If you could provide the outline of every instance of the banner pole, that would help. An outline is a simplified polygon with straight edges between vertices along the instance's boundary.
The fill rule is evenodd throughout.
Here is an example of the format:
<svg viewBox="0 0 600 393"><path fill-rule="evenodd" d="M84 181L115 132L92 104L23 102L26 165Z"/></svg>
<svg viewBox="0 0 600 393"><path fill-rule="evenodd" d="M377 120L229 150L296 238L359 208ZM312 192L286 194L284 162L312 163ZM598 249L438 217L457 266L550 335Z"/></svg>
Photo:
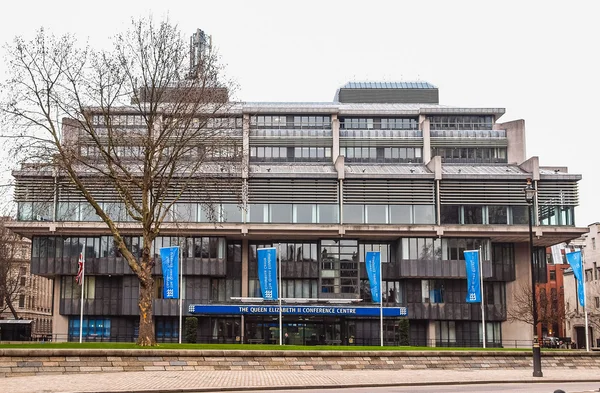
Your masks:
<svg viewBox="0 0 600 393"><path fill-rule="evenodd" d="M278 292L279 314L279 346L283 345L283 344L282 337L283 339L282 330L282 304L281 297L282 299L281 272L281 264L280 243L278 243L277 253L278 267L279 272L278 277Z"/></svg>
<svg viewBox="0 0 600 393"><path fill-rule="evenodd" d="M483 348L486 349L486 335L485 312L485 305L483 277L483 262L482 245L479 248L479 266L480 284L481 304L482 320Z"/></svg>
<svg viewBox="0 0 600 393"><path fill-rule="evenodd" d="M183 301L182 299L183 295L182 268L182 256L181 247L178 246L179 262L179 291L178 295L179 305L179 344L183 343L182 342L182 305Z"/></svg>
<svg viewBox="0 0 600 393"><path fill-rule="evenodd" d="M379 245L380 273L380 307L380 346L383 347L384 345L383 330L384 332L383 325L383 284L382 286L383 279L382 260L381 249L381 245Z"/></svg>
<svg viewBox="0 0 600 393"><path fill-rule="evenodd" d="M81 257L82 255L82 265L81 286L81 290L80 313L80 324L79 339L79 343L82 343L83 321L84 300L85 280L85 253L87 238L85 238L82 252Z"/></svg>
<svg viewBox="0 0 600 393"><path fill-rule="evenodd" d="M589 329L588 322L587 303L587 299L585 279L585 271L583 258L583 254L579 250L581 257L581 279L583 290L583 298L584 302L583 306L584 312L585 330L586 348L587 353L590 351L589 344Z"/></svg>

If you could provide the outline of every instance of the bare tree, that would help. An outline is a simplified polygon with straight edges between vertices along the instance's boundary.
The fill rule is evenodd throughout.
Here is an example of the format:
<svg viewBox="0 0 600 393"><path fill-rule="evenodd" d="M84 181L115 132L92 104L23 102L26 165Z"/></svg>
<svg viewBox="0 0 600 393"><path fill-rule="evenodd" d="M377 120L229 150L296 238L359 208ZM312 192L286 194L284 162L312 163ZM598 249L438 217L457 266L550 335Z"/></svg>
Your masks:
<svg viewBox="0 0 600 393"><path fill-rule="evenodd" d="M531 288L531 284L521 284L513 294L513 307L507 308L507 319L510 321L517 321L526 323L533 326L533 302L532 304L533 294ZM564 317L564 312L558 303L558 299L554 299L550 298L543 287L536 290L537 314L537 322L543 326L552 326L560 323Z"/></svg>
<svg viewBox="0 0 600 393"><path fill-rule="evenodd" d="M89 212L103 221L112 235L116 246L140 281L139 309L140 313L138 345L156 345L152 308L154 259L151 246L165 223L172 220L177 202L195 200L203 203L213 212L215 188L228 188L230 193L241 193L241 182L227 178L239 171L241 150L231 132L232 105L228 99L232 84L222 78L223 73L210 46L202 47L201 56L188 56L191 52L177 27L167 21L155 22L151 19L132 20L131 29L115 36L112 50L96 51L88 47L79 47L74 37L69 35L57 38L41 30L32 41L17 38L8 49L10 78L4 86L4 101L2 105L12 151L20 160L28 163L22 170L38 170L57 179L60 194L88 202ZM123 220L137 222L143 241L139 254L127 248L119 222Z"/></svg>
<svg viewBox="0 0 600 393"><path fill-rule="evenodd" d="M19 315L15 307L14 303L18 301L18 296L24 294L20 281L21 277L20 267L24 264L23 245L23 239L5 227L5 221L9 219L6 217L0 217L0 300L0 313L9 309L14 319L18 319Z"/></svg>

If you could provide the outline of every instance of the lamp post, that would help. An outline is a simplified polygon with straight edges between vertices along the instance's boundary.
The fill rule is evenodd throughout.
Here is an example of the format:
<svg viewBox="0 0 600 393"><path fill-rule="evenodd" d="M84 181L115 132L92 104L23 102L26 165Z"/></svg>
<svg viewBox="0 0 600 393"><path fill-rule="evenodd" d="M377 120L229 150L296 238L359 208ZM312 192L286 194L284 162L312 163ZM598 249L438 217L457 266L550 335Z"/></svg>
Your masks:
<svg viewBox="0 0 600 393"><path fill-rule="evenodd" d="M533 341L532 345L533 359L533 377L543 377L541 366L541 355L537 331L538 316L537 311L537 304L536 289L534 252L533 243L533 231L532 227L533 217L533 210L532 208L537 190L532 186L531 179L527 179L527 184L524 189L525 199L528 205L529 221L529 250L531 273L532 295L532 309L533 331Z"/></svg>

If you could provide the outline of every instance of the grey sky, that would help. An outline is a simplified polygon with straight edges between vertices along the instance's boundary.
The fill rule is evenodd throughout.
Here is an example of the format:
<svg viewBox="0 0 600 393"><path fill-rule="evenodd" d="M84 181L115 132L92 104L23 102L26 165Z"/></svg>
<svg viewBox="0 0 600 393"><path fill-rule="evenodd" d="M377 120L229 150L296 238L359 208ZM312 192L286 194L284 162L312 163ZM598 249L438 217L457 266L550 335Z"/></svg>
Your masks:
<svg viewBox="0 0 600 393"><path fill-rule="evenodd" d="M596 1L376 1L174 1L105 1L94 3L78 1L39 1L13 2L5 6L0 25L0 43L10 41L16 34L31 36L41 25L56 33L72 32L96 46L107 44L107 37L125 28L130 18L152 14L157 17L167 16L189 35L198 27L211 35L227 67L227 74L237 82L240 88L235 98L246 101L331 101L337 87L350 80L394 81L401 80L425 80L440 88L440 104L472 107L504 107L507 112L499 121L526 119L528 156L540 156L540 165L567 166L570 172L584 175L580 185L580 206L576 210L576 225L583 226L600 220L600 212L594 198L600 192L600 177L594 167L600 123L593 120L598 110L597 94L600 90L600 57L597 50L600 31Z"/></svg>

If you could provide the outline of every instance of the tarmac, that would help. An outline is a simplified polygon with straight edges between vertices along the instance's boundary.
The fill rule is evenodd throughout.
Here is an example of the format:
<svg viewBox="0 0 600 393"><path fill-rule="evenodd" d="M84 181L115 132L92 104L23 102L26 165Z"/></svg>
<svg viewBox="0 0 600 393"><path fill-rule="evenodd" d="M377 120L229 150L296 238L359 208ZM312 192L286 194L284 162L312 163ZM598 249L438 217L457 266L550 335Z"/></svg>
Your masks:
<svg viewBox="0 0 600 393"><path fill-rule="evenodd" d="M92 392L96 393L123 392L146 393L171 392L204 392L265 390L284 389L317 389L324 390L328 388L394 386L518 383L557 382L581 382L600 381L600 369L588 369L553 368L544 370L544 377L532 377L532 370L512 369L434 370L430 369L412 370L346 370L342 371L304 370L176 371L153 371L38 375L0 378L0 392L13 393L30 393L34 392L55 393Z"/></svg>

